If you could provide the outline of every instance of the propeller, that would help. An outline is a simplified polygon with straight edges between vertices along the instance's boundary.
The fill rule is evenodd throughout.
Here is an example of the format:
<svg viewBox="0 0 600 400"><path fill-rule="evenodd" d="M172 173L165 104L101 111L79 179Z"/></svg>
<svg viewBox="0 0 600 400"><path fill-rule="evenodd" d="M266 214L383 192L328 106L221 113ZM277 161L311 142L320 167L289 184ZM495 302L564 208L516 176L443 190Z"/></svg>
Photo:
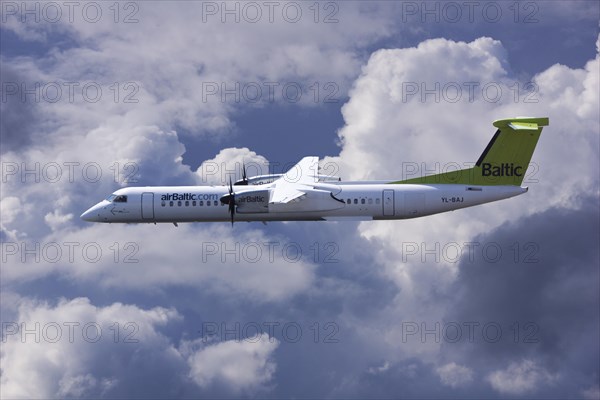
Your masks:
<svg viewBox="0 0 600 400"><path fill-rule="evenodd" d="M235 193L233 190L233 185L231 182L231 176L229 179L229 194L227 194L221 197L221 203L230 205L229 206L229 213L231 216L231 226L233 226L233 218L235 214Z"/></svg>
<svg viewBox="0 0 600 400"><path fill-rule="evenodd" d="M229 208L229 212L231 216L232 227L234 222L235 208L236 205L235 200L235 194L233 190L233 186L232 181L230 175L229 190L229 194L221 197L220 201L224 204L228 204ZM248 180L245 165L243 162L242 177L242 181L235 184L237 185L248 185Z"/></svg>
<svg viewBox="0 0 600 400"><path fill-rule="evenodd" d="M231 221L232 227L234 222L235 206L235 195L233 191L232 182L230 176L229 189L229 210L231 217Z"/></svg>
<svg viewBox="0 0 600 400"><path fill-rule="evenodd" d="M237 181L235 185L248 185L249 182L247 176L246 171L245 164L243 164L242 175L242 179L241 181Z"/></svg>
<svg viewBox="0 0 600 400"><path fill-rule="evenodd" d="M220 200L222 204L228 204L229 212L229 214L230 212L232 227L234 222L235 206L236 206L235 199L235 194L233 190L233 186L232 183L231 178L230 176L229 189L229 194L227 195L222 196Z"/></svg>
<svg viewBox="0 0 600 400"><path fill-rule="evenodd" d="M245 164L243 164L242 175L242 179L235 182L237 183L233 184L236 186L243 185L248 185L249 183L246 172Z"/></svg>

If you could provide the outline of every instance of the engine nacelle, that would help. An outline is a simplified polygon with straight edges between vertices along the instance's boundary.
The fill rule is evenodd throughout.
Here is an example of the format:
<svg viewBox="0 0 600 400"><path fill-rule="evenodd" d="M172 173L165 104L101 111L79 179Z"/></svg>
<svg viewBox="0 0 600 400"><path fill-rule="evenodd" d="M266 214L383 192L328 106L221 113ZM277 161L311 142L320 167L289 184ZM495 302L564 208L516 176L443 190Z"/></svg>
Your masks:
<svg viewBox="0 0 600 400"><path fill-rule="evenodd" d="M269 212L268 204L270 196L270 192L267 188L267 190L253 190L235 194L236 210L239 213L264 213Z"/></svg>

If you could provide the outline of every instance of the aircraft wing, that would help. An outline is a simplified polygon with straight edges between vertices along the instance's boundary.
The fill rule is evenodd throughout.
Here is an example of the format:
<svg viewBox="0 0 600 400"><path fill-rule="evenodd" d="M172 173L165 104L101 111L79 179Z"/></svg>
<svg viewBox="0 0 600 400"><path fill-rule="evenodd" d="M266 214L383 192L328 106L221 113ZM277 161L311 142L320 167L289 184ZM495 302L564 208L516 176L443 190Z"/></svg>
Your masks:
<svg viewBox="0 0 600 400"><path fill-rule="evenodd" d="M295 184L288 184L284 185L280 185L275 187L271 192L269 203L274 204L283 204L288 203L293 200L298 199L306 194L306 192L298 189Z"/></svg>
<svg viewBox="0 0 600 400"><path fill-rule="evenodd" d="M291 168L280 178L273 183L269 203L274 204L283 204L288 203L293 200L301 198L307 191L312 189L312 185L318 182L318 157L310 156L304 158Z"/></svg>

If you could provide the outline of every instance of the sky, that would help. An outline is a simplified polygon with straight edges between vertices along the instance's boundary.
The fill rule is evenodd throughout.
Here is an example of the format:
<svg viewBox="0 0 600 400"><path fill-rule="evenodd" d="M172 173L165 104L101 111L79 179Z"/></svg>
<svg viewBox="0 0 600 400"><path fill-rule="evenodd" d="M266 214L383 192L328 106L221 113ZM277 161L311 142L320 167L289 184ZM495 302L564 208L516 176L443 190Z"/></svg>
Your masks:
<svg viewBox="0 0 600 400"><path fill-rule="evenodd" d="M0 398L491 398L600 398L600 212L600 75L599 2L587 1L457 2L384 1L256 2L232 1L0 2L0 146L2 178L0 193L0 305L2 333L0 352ZM79 220L79 214L117 189L125 186L222 184L240 177L243 162L251 174L282 173L306 155L320 156L322 171L348 179L404 179L473 165L493 134L493 120L517 116L549 117L524 181L529 193L515 198L444 214L403 221L337 222L217 223L139 225L93 224Z"/></svg>

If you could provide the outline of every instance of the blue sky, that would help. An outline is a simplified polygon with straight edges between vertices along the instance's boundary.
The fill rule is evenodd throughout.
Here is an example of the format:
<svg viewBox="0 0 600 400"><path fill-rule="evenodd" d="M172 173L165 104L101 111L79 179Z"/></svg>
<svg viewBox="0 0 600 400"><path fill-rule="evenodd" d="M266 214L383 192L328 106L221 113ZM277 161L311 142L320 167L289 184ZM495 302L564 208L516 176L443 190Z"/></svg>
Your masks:
<svg viewBox="0 0 600 400"><path fill-rule="evenodd" d="M222 2L138 2L74 4L2 1L0 37L2 189L0 193L2 264L0 288L2 332L0 392L2 398L224 397L229 398L599 398L599 135L599 4L587 1L479 2L470 9L462 2L278 2L272 11L264 2L227 2L228 15ZM526 181L530 192L512 200L416 220L354 223L279 223L261 224L99 225L79 221L80 212L125 185L215 184L239 175L241 162L278 173L305 155L316 155L342 179L392 179L474 162L493 134L492 120L519 115L548 116L551 124L543 132Z"/></svg>

